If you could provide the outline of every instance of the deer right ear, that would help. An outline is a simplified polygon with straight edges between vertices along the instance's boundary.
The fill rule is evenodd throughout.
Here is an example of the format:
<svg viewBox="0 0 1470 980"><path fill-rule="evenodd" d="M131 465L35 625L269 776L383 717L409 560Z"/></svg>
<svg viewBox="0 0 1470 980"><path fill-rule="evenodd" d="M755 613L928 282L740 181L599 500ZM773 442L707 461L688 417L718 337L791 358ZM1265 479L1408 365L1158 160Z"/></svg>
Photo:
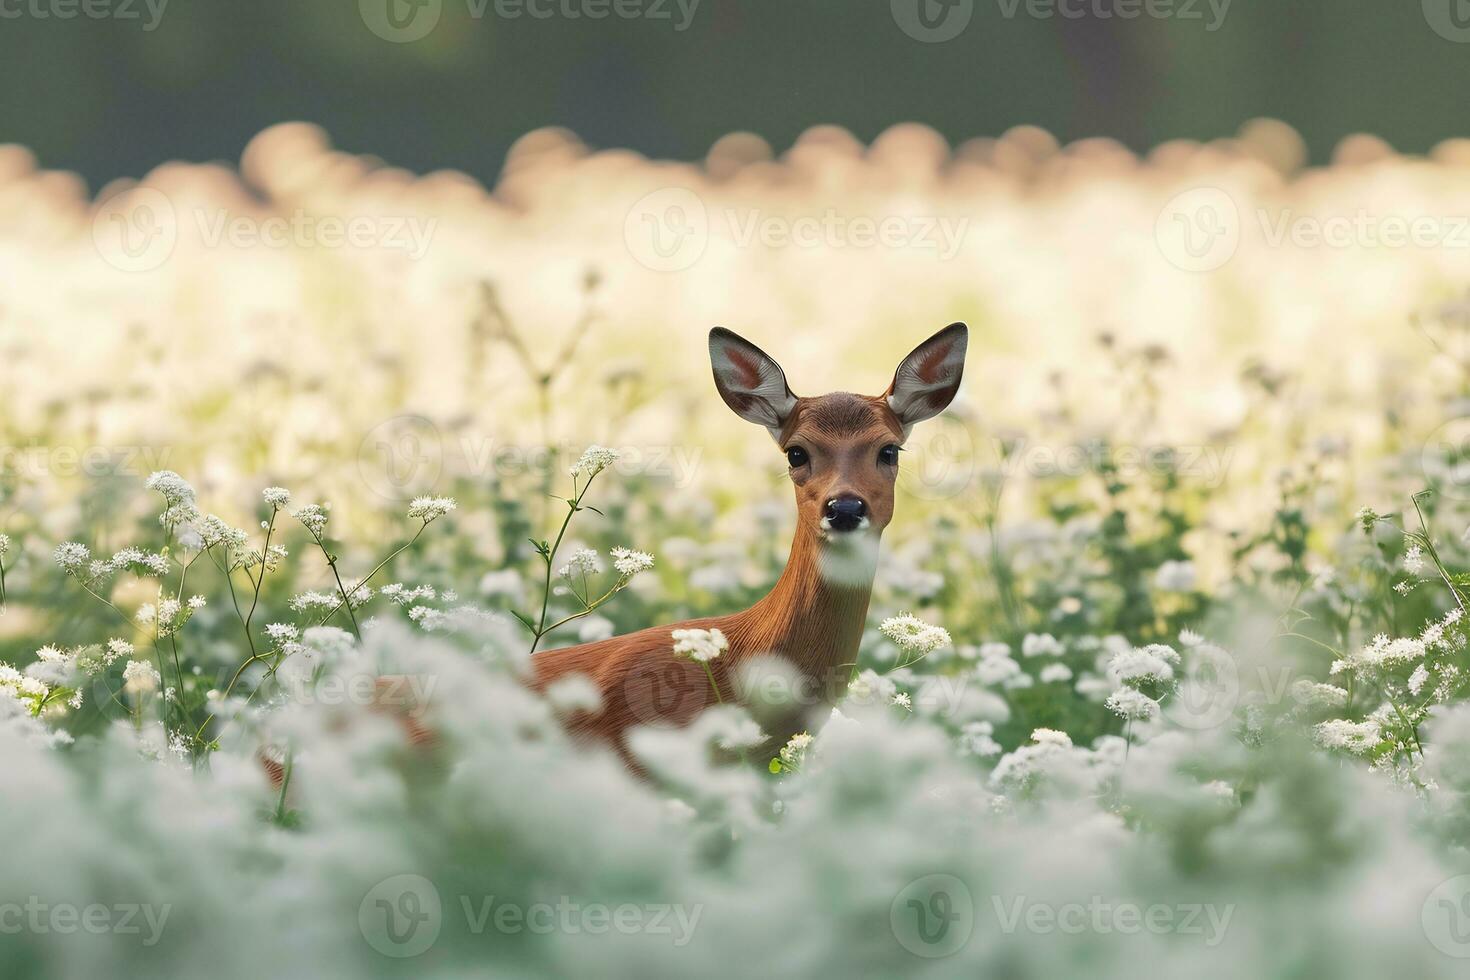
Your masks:
<svg viewBox="0 0 1470 980"><path fill-rule="evenodd" d="M727 329L716 327L709 334L709 350L716 387L725 403L740 417L764 426L779 443L781 431L796 405L797 399L787 385L784 373L778 363L753 344Z"/></svg>

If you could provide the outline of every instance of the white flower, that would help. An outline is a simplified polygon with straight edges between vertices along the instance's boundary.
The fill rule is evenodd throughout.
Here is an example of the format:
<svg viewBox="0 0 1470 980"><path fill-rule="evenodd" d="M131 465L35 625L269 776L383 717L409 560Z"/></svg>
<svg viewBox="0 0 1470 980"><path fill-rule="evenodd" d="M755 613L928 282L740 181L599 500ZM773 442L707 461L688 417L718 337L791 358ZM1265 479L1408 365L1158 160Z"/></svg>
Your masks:
<svg viewBox="0 0 1470 980"><path fill-rule="evenodd" d="M151 603L144 603L139 608L136 614L136 618L139 623L145 625L151 624L157 619L157 611L155 606Z"/></svg>
<svg viewBox="0 0 1470 980"><path fill-rule="evenodd" d="M328 521L327 509L318 504L307 504L298 509L294 514L297 520L304 525L313 536L320 537L325 531Z"/></svg>
<svg viewBox="0 0 1470 980"><path fill-rule="evenodd" d="M1107 674L1115 683L1134 684L1145 682L1166 683L1174 678L1171 664L1179 662L1178 654L1164 644L1151 644L1145 647L1119 652L1112 657L1107 666Z"/></svg>
<svg viewBox="0 0 1470 980"><path fill-rule="evenodd" d="M1192 592L1196 583L1196 574L1194 564L1189 561L1168 560L1162 563L1155 572L1155 586L1162 591L1171 592Z"/></svg>
<svg viewBox="0 0 1470 980"><path fill-rule="evenodd" d="M288 489L277 486L265 488L262 494L265 503L276 509L280 509L289 505L291 494Z"/></svg>
<svg viewBox="0 0 1470 980"><path fill-rule="evenodd" d="M265 634L278 645L296 641L299 636L299 630L295 625L282 623L272 623L265 626Z"/></svg>
<svg viewBox="0 0 1470 980"><path fill-rule="evenodd" d="M1039 673L1039 680L1043 683L1056 683L1070 681L1073 676L1072 670L1063 663L1052 663L1043 667Z"/></svg>
<svg viewBox="0 0 1470 980"><path fill-rule="evenodd" d="M739 718L730 720L727 728L718 738L718 743L725 751L739 751L757 747L766 741L767 735L756 722L748 718Z"/></svg>
<svg viewBox="0 0 1470 980"><path fill-rule="evenodd" d="M1061 643L1050 634L1028 634L1023 638L1022 651L1023 657L1048 656L1060 656L1065 653L1065 649Z"/></svg>
<svg viewBox="0 0 1470 980"><path fill-rule="evenodd" d="M610 550L615 570L624 578L630 578L635 575L653 568L655 560L651 554L620 547L615 547Z"/></svg>
<svg viewBox="0 0 1470 980"><path fill-rule="evenodd" d="M57 546L53 554L54 559L59 566L68 573L74 573L84 565L90 559L90 551L87 546L78 542L65 542Z"/></svg>
<svg viewBox="0 0 1470 980"><path fill-rule="evenodd" d="M1291 693L1294 701L1301 707L1341 707L1347 704L1347 691L1342 688L1331 685L1318 683L1303 677L1292 684Z"/></svg>
<svg viewBox="0 0 1470 980"><path fill-rule="evenodd" d="M792 769L799 769L804 762L808 750L812 743L812 736L805 731L792 736L784 747L780 750L779 757L780 761L785 768Z"/></svg>
<svg viewBox="0 0 1470 980"><path fill-rule="evenodd" d="M892 705L908 710L912 710L912 704L911 697L906 693L900 692L893 695L891 702Z"/></svg>
<svg viewBox="0 0 1470 980"><path fill-rule="evenodd" d="M4 558L9 553L11 542L11 538L7 535L0 532L0 558Z"/></svg>
<svg viewBox="0 0 1470 980"><path fill-rule="evenodd" d="M848 686L847 697L858 703L869 703L875 699L890 700L896 696L896 686L892 680L869 668L862 671Z"/></svg>
<svg viewBox="0 0 1470 980"><path fill-rule="evenodd" d="M1385 634L1378 634L1364 647L1342 660L1334 661L1329 672L1333 674L1349 671L1360 674L1378 668L1409 664L1423 659L1426 653L1424 640L1414 638L1403 638L1391 639Z"/></svg>
<svg viewBox="0 0 1470 980"><path fill-rule="evenodd" d="M1417 665L1408 680L1408 686L1410 691L1413 695L1418 696L1429 677L1429 671L1423 663Z"/></svg>
<svg viewBox="0 0 1470 980"><path fill-rule="evenodd" d="M157 690L161 682L161 678L157 670L151 665L142 661L130 660L124 669L123 675L127 691L134 694L147 693Z"/></svg>
<svg viewBox="0 0 1470 980"><path fill-rule="evenodd" d="M588 447L570 469L570 475L574 477L585 475L590 478L600 472L619 458L619 454L614 450L595 444Z"/></svg>
<svg viewBox="0 0 1470 980"><path fill-rule="evenodd" d="M950 635L943 627L929 624L907 613L885 619L880 623L879 631L907 654L925 655L939 649L950 646L952 642Z"/></svg>
<svg viewBox="0 0 1470 980"><path fill-rule="evenodd" d="M204 547L209 548L223 543L231 548L242 548L246 545L248 537L245 531L234 528L215 515L206 515L197 522L195 528Z"/></svg>
<svg viewBox="0 0 1470 980"><path fill-rule="evenodd" d="M584 673L577 672L563 676L548 686L545 693L548 701L558 713L568 715L582 713L594 714L601 711L602 699L600 691L593 679Z"/></svg>
<svg viewBox="0 0 1470 980"><path fill-rule="evenodd" d="M407 516L416 519L420 519L426 524L451 512L456 509L457 503L452 497L446 497L419 496L411 501Z"/></svg>
<svg viewBox="0 0 1470 980"><path fill-rule="evenodd" d="M203 595L195 594L189 598L187 603L190 610L195 611L205 607L207 603L206 599Z"/></svg>
<svg viewBox="0 0 1470 980"><path fill-rule="evenodd" d="M1155 717L1159 710L1158 702L1132 687L1124 687L1115 691L1106 701L1106 707L1123 718L1131 720L1137 719L1144 720Z"/></svg>
<svg viewBox="0 0 1470 980"><path fill-rule="evenodd" d="M979 651L979 655L982 659L986 659L998 657L1011 657L1011 648L1008 644L1001 642L990 641L981 644Z"/></svg>
<svg viewBox="0 0 1470 980"><path fill-rule="evenodd" d="M513 569L504 569L496 571L487 572L481 579L479 585L480 593L486 597L503 596L514 598L520 596L522 589L522 581L519 573Z"/></svg>
<svg viewBox="0 0 1470 980"><path fill-rule="evenodd" d="M981 659L975 669L975 675L981 684L991 686L1005 682L1021 673L1020 665L1014 660L1008 657L998 656L993 656Z"/></svg>
<svg viewBox="0 0 1470 980"><path fill-rule="evenodd" d="M170 506L192 503L195 493L193 487L178 474L172 471L165 470L152 473L145 482L145 488L159 492L165 499L165 503Z"/></svg>
<svg viewBox="0 0 1470 980"><path fill-rule="evenodd" d="M600 573L602 569L597 551L589 548L578 548L561 568L557 574L563 577L570 577L575 574L591 575Z"/></svg>
<svg viewBox="0 0 1470 980"><path fill-rule="evenodd" d="M993 738L993 724L984 720L964 724L957 742L961 756L970 756L990 757L1000 754L1002 747Z"/></svg>
<svg viewBox="0 0 1470 980"><path fill-rule="evenodd" d="M1067 748L1072 747L1073 743L1069 735L1064 732L1047 728L1038 728L1032 731L1031 740L1039 745Z"/></svg>
<svg viewBox="0 0 1470 980"><path fill-rule="evenodd" d="M680 629L672 631L674 654L702 663L707 663L719 657L728 647L728 642L724 634L718 629Z"/></svg>
<svg viewBox="0 0 1470 980"><path fill-rule="evenodd" d="M1319 723L1313 730L1318 743L1327 748L1339 748L1355 754L1360 754L1367 751L1382 741L1380 725L1375 720L1358 723L1340 719Z"/></svg>
<svg viewBox="0 0 1470 980"><path fill-rule="evenodd" d="M605 617L593 614L584 618L579 627L578 636L579 642L586 643L594 642L610 638L614 633L614 624Z"/></svg>
<svg viewBox="0 0 1470 980"><path fill-rule="evenodd" d="M1412 573L1417 574L1421 572L1424 566L1424 552L1420 545L1416 543L1406 549L1403 559L1403 565L1406 570Z"/></svg>

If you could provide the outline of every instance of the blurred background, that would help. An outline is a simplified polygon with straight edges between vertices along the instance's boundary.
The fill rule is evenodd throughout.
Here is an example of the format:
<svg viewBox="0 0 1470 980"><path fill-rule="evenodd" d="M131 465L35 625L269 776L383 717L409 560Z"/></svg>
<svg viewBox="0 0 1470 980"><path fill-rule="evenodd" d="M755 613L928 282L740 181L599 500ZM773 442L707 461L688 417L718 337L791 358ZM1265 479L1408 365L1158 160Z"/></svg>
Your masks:
<svg viewBox="0 0 1470 980"><path fill-rule="evenodd" d="M1301 131L1313 162L1327 162L1340 138L1357 131L1374 132L1402 151L1421 153L1463 128L1463 94L1470 61L1456 0L1363 4L1349 11L1329 0L1184 0L1116 5L1070 0L924 0L926 28L913 0L856 4L841 0L649 0L629 6L638 16L566 17L555 0L525 6L500 0L334 0L328 1L112 0L110 16L61 18L38 0L6 0L0 11L0 138L32 147L45 166L79 172L95 187L117 176L141 176L164 159L233 160L250 137L272 123L300 118L322 124L346 150L372 153L419 172L449 167L491 180L515 138L540 126L566 126L595 146L624 146L654 157L696 160L724 133L750 129L783 148L815 121L842 125L866 143L896 121L927 123L954 144L1028 123L1048 129L1063 142L1107 135L1140 152L1168 138L1215 138L1260 115L1283 119ZM401 38L429 30L412 43L386 43L366 25L377 17ZM413 26L404 33L385 20L390 1Z"/></svg>

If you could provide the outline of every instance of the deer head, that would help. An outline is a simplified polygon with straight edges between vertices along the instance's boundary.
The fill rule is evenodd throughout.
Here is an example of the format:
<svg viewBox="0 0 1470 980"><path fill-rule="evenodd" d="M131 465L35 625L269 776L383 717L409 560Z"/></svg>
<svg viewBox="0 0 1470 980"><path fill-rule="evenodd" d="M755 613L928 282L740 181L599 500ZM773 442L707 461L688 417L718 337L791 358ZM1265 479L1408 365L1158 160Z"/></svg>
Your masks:
<svg viewBox="0 0 1470 980"><path fill-rule="evenodd" d="M967 327L955 322L919 345L901 362L885 394L870 397L842 392L803 398L792 394L780 365L755 345L722 327L710 331L709 346L716 387L726 404L740 417L764 426L785 455L796 494L799 524L827 542L865 534L877 537L892 519L900 450L914 425L943 411L952 401L960 385L967 342Z"/></svg>

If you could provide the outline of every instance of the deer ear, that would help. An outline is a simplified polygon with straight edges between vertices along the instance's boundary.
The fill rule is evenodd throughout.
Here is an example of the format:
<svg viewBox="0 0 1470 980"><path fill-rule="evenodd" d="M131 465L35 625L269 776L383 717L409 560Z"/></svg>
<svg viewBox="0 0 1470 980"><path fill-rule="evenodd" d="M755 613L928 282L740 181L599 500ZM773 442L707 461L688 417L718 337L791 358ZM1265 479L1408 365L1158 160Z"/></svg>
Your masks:
<svg viewBox="0 0 1470 980"><path fill-rule="evenodd" d="M915 348L899 366L886 395L887 404L897 416L907 435L910 426L939 414L948 406L955 396L960 386L969 333L964 323L956 322L943 329Z"/></svg>
<svg viewBox="0 0 1470 980"><path fill-rule="evenodd" d="M726 404L740 417L766 427L778 441L782 428L796 406L797 399L788 388L783 371L777 362L755 345L722 327L715 327L709 334L709 350L716 387Z"/></svg>

